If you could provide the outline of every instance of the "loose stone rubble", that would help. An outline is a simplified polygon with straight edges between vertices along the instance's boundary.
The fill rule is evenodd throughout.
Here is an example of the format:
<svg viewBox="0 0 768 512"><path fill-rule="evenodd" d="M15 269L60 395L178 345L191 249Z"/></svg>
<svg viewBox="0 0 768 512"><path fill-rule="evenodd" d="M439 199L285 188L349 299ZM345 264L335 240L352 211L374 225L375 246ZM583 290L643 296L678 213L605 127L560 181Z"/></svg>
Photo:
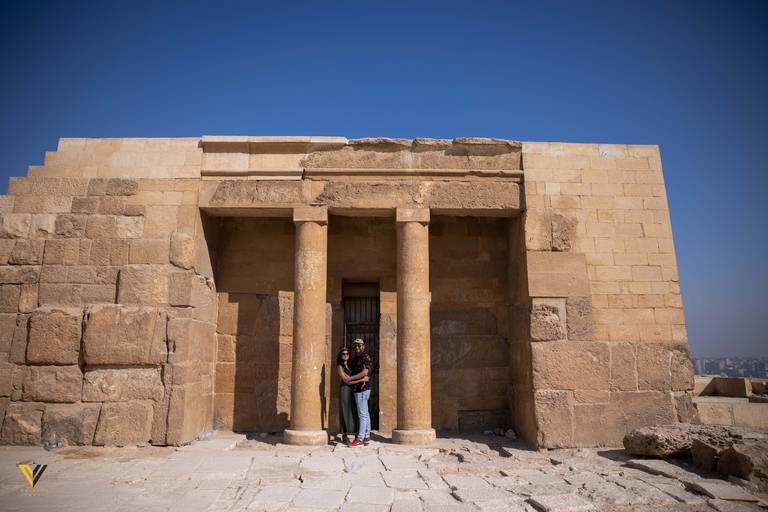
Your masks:
<svg viewBox="0 0 768 512"><path fill-rule="evenodd" d="M688 512L768 510L767 494L751 492L716 475L675 461L649 460L649 471L637 469L640 462L618 449L571 449L536 452L501 435L438 439L432 448L395 445L390 440L376 435L369 446L351 449L342 444L307 447L285 445L281 435L249 436L226 434L216 439L178 448L126 449L75 447L51 453L28 447L0 447L0 503L7 509L24 510L53 507L60 511L105 509L111 511L170 510L221 512L311 510L422 512L476 511L561 512L591 511L648 512L659 510ZM25 481L15 464L31 457L36 463L49 465L40 483L47 492L33 499L20 493ZM140 457L141 450L151 451L148 457Z"/></svg>

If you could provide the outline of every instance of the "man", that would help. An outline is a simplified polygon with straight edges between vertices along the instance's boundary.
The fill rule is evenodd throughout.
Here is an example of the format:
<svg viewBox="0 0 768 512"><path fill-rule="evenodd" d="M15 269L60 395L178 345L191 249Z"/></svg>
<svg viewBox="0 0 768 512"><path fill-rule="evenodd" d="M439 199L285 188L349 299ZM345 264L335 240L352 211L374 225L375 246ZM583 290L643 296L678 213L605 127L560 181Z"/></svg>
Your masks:
<svg viewBox="0 0 768 512"><path fill-rule="evenodd" d="M357 438L347 445L350 447L355 447L369 444L370 440L370 429L371 425L368 404L371 391L369 379L364 380L355 384L354 395L358 413L359 421L359 429ZM352 376L349 377L349 381L354 381L370 376L371 370L371 360L369 355L365 351L365 345L362 339L359 338L354 340L353 345L356 357L352 365Z"/></svg>

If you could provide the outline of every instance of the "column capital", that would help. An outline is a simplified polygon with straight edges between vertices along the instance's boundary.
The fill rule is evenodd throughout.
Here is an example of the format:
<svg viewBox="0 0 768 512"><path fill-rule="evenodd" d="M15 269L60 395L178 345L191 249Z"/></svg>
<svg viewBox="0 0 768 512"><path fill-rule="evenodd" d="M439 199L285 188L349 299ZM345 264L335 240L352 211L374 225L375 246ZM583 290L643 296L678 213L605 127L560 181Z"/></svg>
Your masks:
<svg viewBox="0 0 768 512"><path fill-rule="evenodd" d="M424 223L428 224L430 221L430 208L418 208L398 207L396 210L396 223L415 222Z"/></svg>
<svg viewBox="0 0 768 512"><path fill-rule="evenodd" d="M304 207L294 208L293 213L293 220L295 223L302 222L315 222L319 224L327 224L328 220L328 211L326 206L320 206L316 207L310 206Z"/></svg>

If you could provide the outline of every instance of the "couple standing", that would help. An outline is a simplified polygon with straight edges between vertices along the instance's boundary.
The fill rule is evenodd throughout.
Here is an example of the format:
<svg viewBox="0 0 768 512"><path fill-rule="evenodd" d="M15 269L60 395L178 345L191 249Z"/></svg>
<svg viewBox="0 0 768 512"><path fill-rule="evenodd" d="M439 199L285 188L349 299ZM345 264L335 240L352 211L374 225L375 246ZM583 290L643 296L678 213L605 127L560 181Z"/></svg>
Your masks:
<svg viewBox="0 0 768 512"><path fill-rule="evenodd" d="M342 348L337 358L337 371L342 382L339 390L340 428L341 435L352 434L357 430L357 437L347 446L354 447L370 444L370 429L371 425L368 407L368 401L371 392L370 381L370 375L372 370L370 357L365 351L365 343L359 338L354 340L353 345L356 356L350 365L350 352L346 347ZM355 427L359 422L359 430Z"/></svg>

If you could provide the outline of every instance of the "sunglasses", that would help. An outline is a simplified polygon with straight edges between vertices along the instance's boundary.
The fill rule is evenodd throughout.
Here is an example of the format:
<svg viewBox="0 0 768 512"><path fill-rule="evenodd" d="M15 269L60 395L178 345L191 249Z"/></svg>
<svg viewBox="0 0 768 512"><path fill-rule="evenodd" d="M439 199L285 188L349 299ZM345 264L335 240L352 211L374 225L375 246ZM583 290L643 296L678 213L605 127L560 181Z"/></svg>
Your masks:
<svg viewBox="0 0 768 512"><path fill-rule="evenodd" d="M350 355L350 353L348 352L342 352L341 354L342 356L346 355Z"/></svg>

